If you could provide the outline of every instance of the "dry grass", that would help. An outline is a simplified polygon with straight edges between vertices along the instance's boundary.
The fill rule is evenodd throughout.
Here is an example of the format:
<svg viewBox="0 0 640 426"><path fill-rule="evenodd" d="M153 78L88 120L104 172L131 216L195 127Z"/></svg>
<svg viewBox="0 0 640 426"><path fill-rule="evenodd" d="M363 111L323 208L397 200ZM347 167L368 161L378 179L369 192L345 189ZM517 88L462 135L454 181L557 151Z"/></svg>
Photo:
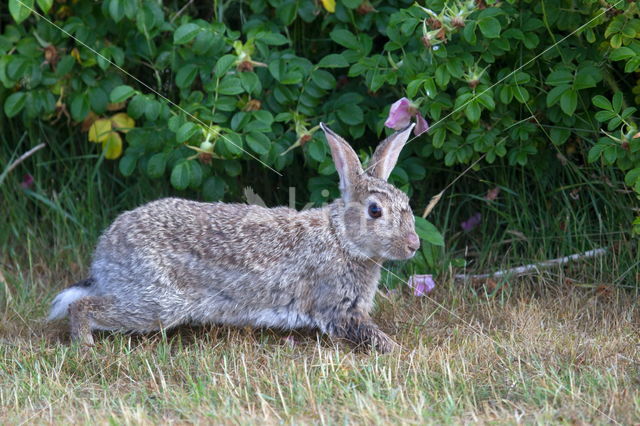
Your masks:
<svg viewBox="0 0 640 426"><path fill-rule="evenodd" d="M489 298L468 287L445 282L428 298L415 298L409 292L380 298L375 315L381 325L402 344L402 350L390 355L368 354L341 343L337 345L312 333L293 334L294 345L285 333L221 327L183 328L169 333L144 336L101 335L95 348L84 350L67 344L64 323L50 328L40 322L52 290L43 291L52 282L66 281L67 277L43 268L42 274L26 279L21 288L10 278L12 299L0 307L3 317L0 333L0 423L88 423L149 424L161 422L270 423L465 423L640 423L640 314L634 294L620 290L600 290L556 283L566 281L549 275L513 282L505 290Z"/></svg>

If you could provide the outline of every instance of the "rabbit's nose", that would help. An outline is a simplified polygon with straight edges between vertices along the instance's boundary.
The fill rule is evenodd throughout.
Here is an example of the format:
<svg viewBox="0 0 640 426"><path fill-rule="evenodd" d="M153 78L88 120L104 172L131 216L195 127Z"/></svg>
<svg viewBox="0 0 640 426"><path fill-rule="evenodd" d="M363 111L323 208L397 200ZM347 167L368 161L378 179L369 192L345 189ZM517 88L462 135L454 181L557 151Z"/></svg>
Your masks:
<svg viewBox="0 0 640 426"><path fill-rule="evenodd" d="M407 237L406 241L407 245L407 246L411 251L415 251L419 249L420 247L420 240L417 234L415 233L410 233Z"/></svg>

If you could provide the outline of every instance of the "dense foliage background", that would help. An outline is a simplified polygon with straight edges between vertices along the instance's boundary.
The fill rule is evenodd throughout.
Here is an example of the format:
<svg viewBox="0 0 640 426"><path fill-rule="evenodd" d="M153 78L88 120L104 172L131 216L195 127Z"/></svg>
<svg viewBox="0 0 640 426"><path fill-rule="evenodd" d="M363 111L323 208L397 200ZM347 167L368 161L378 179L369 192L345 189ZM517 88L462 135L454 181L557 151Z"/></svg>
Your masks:
<svg viewBox="0 0 640 426"><path fill-rule="evenodd" d="M640 90L634 74L640 66L640 13L637 3L625 0L497 1L311 0L269 0L194 2L143 0L11 0L0 6L0 101L4 108L0 120L12 159L33 141L46 141L51 158L81 159L111 170L120 188L154 180L187 196L210 200L238 200L249 184L270 204L288 202L287 186L298 188L297 205L325 202L337 197L337 181L329 153L317 124L322 120L353 141L363 162L388 130L383 127L391 104L402 96L410 98L431 124L431 131L409 142L390 180L411 195L418 216L430 198L475 160L473 180L460 183L470 196L457 206L456 198L440 211L450 219L437 220L439 228L458 232L458 214L462 220L477 210L493 213L493 219L482 223L483 237L474 241L467 226L458 236L463 245L486 246L489 233L499 240L513 230L514 211L528 205L537 212L531 226L563 236L574 226L580 233L628 229L636 196L629 196L629 187L640 193L640 140L634 119ZM421 222L425 256L416 260L419 267L435 268L443 241L428 222ZM570 238L569 249L585 248L580 239ZM495 187L503 189L504 203L496 202Z"/></svg>

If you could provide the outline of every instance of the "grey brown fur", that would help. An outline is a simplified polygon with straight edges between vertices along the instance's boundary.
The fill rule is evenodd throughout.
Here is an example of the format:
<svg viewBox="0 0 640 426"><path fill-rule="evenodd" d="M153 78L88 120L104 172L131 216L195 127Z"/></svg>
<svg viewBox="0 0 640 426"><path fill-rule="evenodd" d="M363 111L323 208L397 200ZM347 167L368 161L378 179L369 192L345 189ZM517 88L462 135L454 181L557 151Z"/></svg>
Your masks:
<svg viewBox="0 0 640 426"><path fill-rule="evenodd" d="M386 352L396 345L369 317L380 275L380 265L385 259L409 259L420 245L414 230L414 220L406 195L386 182L412 127L391 136L379 146L371 161L371 170L364 172L355 153L344 140L322 124L340 177L341 198L322 208L300 211L282 207L271 208L242 204L204 203L174 198L160 199L120 215L100 238L95 251L89 278L61 292L53 301L50 320L69 314L72 339L88 344L93 344L92 330L105 330L145 332L187 323L212 323L288 329L311 328ZM372 218L367 211L373 201L383 210L381 218Z"/></svg>

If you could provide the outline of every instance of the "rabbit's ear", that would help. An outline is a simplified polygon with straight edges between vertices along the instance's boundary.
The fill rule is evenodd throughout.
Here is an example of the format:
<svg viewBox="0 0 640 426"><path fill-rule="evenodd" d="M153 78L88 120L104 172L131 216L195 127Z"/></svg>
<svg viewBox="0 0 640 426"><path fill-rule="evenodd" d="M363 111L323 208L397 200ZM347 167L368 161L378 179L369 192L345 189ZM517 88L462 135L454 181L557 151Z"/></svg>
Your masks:
<svg viewBox="0 0 640 426"><path fill-rule="evenodd" d="M331 151L332 157L337 171L340 177L340 190L344 198L347 198L350 189L358 178L360 174L364 173L360 162L357 155L351 147L345 140L330 129L324 123L320 123L320 127L324 132Z"/></svg>
<svg viewBox="0 0 640 426"><path fill-rule="evenodd" d="M386 181L391 173L397 162L400 153L405 144L408 139L415 124L411 124L405 128L391 135L379 144L372 157L367 168L367 172L372 176L382 179Z"/></svg>

